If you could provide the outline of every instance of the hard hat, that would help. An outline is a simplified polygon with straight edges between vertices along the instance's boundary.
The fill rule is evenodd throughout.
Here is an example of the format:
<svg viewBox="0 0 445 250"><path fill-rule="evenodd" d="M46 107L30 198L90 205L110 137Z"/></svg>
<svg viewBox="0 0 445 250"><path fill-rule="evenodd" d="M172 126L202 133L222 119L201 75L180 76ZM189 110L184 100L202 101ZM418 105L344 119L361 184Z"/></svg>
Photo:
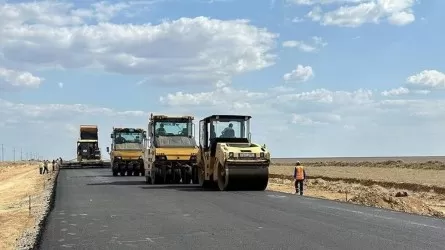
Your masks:
<svg viewBox="0 0 445 250"><path fill-rule="evenodd" d="M296 164L297 166L300 165L300 161L297 161Z"/></svg>

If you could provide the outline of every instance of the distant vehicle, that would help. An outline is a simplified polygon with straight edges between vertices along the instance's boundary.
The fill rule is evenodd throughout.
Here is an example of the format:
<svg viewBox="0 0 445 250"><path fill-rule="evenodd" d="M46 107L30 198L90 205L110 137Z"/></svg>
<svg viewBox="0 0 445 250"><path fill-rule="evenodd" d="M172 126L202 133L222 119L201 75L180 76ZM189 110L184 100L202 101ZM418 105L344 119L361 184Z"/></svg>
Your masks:
<svg viewBox="0 0 445 250"><path fill-rule="evenodd" d="M101 151L98 145L98 129L97 125L80 125L80 136L77 142L77 155L76 160L69 161L65 161L61 164L61 168L93 168L97 167L101 168L106 167L110 167L110 163L102 160Z"/></svg>
<svg viewBox="0 0 445 250"><path fill-rule="evenodd" d="M116 176L120 173L121 176L130 176L135 175L133 176L145 175L143 158L144 142L146 138L146 132L141 128L121 128L113 127L113 131L110 136L112 140L111 149L107 146L107 151L110 155L111 165L113 176Z"/></svg>
<svg viewBox="0 0 445 250"><path fill-rule="evenodd" d="M169 183L174 184L198 184L196 158L198 150L194 134L193 116L179 116L157 115L151 114L148 128L149 138L145 146L144 159L146 183L151 184L165 184Z"/></svg>

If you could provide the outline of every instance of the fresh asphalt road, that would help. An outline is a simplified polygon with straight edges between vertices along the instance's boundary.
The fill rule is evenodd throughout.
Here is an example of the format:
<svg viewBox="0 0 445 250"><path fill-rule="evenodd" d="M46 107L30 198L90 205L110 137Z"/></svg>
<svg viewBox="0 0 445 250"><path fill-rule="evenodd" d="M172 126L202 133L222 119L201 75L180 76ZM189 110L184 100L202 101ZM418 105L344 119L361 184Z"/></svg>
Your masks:
<svg viewBox="0 0 445 250"><path fill-rule="evenodd" d="M113 177L109 169L83 169L79 170L61 170L58 180L55 206L48 219L48 223L39 249L211 249L361 249L445 249L445 220L413 215L337 202L272 192L227 192L205 191L193 186L151 186L144 183L144 177Z"/></svg>

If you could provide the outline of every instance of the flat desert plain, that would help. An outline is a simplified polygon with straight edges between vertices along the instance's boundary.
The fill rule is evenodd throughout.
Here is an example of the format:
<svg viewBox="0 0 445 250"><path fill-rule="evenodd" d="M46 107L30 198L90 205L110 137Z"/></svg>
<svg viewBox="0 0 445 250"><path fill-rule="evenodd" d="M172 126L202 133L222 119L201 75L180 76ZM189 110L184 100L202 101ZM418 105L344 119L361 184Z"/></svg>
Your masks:
<svg viewBox="0 0 445 250"><path fill-rule="evenodd" d="M309 178L305 185L305 195L321 198L336 200L412 213L441 217L445 217L445 157L437 156L430 157L403 157L323 158L273 159L270 170L271 178L267 189L281 192L294 193L293 180L293 165L298 160L304 165Z"/></svg>
<svg viewBox="0 0 445 250"><path fill-rule="evenodd" d="M54 178L54 174L40 175L38 162L14 162L14 163L0 162L0 224L2 229L0 232L0 248L5 250L21 248L29 249L31 248L37 232L38 226L47 205L47 191L50 187Z"/></svg>

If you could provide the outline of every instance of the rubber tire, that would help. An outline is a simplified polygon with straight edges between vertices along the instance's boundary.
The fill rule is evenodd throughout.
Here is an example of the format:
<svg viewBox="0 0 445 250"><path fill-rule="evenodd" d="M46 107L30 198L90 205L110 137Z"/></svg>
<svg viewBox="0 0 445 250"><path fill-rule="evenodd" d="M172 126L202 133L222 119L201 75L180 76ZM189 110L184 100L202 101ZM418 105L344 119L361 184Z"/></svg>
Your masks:
<svg viewBox="0 0 445 250"><path fill-rule="evenodd" d="M145 176L145 183L150 184L152 184L152 180L150 176Z"/></svg>

